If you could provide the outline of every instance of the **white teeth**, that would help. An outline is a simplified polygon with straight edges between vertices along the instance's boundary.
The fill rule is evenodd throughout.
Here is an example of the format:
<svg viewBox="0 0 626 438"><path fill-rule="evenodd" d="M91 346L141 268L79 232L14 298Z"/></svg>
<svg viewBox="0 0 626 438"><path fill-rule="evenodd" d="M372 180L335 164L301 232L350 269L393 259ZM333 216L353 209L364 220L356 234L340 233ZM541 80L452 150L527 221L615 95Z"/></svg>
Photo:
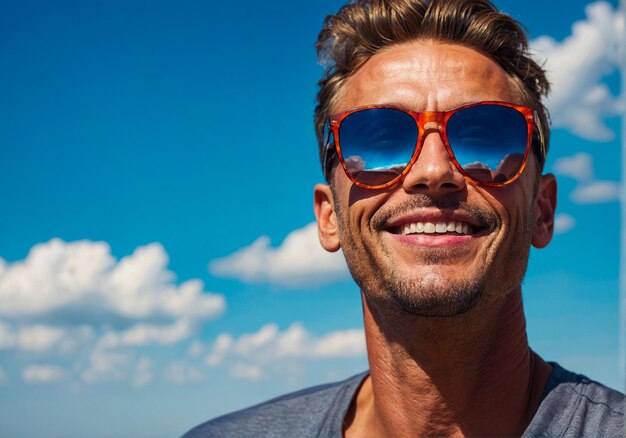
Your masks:
<svg viewBox="0 0 626 438"><path fill-rule="evenodd" d="M449 221L447 224L447 229L445 229L449 232L453 232L456 231L456 226L454 221Z"/></svg>
<svg viewBox="0 0 626 438"><path fill-rule="evenodd" d="M466 223L457 221L452 221L442 222L444 221L432 222L422 221L404 225L401 229L401 234L403 235L424 233L427 234L433 234L437 233L442 234L450 232L455 232L459 234L471 234L472 230L470 225Z"/></svg>
<svg viewBox="0 0 626 438"><path fill-rule="evenodd" d="M424 222L424 233L426 233L431 234L436 232L436 226L435 224L430 222L426 222L425 224Z"/></svg>

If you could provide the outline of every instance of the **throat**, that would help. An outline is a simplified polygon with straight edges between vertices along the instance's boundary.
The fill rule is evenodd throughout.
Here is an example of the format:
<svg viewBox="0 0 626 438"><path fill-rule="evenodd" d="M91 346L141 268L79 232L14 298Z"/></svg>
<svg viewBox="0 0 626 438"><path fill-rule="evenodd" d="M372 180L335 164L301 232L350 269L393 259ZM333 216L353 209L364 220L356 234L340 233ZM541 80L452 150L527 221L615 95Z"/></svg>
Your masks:
<svg viewBox="0 0 626 438"><path fill-rule="evenodd" d="M383 309L384 303L372 302L364 296L364 319L371 375L357 395L352 425L346 431L366 431L361 435L378 436L521 436L539 408L542 392L551 371L550 367L530 350L525 334L520 290L512 294L502 303L489 311L485 309L453 318L433 318L397 315Z"/></svg>

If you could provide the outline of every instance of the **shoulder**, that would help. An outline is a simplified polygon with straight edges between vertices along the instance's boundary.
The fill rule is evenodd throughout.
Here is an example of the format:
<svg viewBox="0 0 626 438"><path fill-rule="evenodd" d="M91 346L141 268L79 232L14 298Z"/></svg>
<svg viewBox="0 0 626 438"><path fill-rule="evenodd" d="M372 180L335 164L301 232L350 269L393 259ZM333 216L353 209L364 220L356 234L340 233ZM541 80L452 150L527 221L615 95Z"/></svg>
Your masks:
<svg viewBox="0 0 626 438"><path fill-rule="evenodd" d="M624 433L624 421L625 395L590 379L585 376L568 371L556 363L551 363L553 371L544 391L544 398L536 414L527 431L528 436L587 436L622 437Z"/></svg>
<svg viewBox="0 0 626 438"><path fill-rule="evenodd" d="M353 397L367 373L361 373L343 381L318 386L281 396L258 405L211 420L196 427L187 432L183 438L237 437L279 437L288 436L311 437L336 435L337 429L341 437L341 423Z"/></svg>

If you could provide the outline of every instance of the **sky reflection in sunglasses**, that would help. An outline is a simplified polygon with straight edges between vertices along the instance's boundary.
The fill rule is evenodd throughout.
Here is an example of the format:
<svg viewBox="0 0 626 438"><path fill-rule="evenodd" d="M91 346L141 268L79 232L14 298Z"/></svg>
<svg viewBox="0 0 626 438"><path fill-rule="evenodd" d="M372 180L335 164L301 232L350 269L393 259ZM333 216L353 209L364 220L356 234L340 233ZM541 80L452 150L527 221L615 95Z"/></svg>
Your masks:
<svg viewBox="0 0 626 438"><path fill-rule="evenodd" d="M331 137L338 140L334 146L344 169L351 180L360 186L368 188L381 188L392 184L406 172L418 157L425 133L424 124L431 121L438 122L438 131L452 160L459 170L469 178L481 184L497 186L510 183L517 178L524 168L530 146L535 117L531 109L503 102L479 102L442 112L413 112L389 106L368 106L345 111L330 118Z"/></svg>

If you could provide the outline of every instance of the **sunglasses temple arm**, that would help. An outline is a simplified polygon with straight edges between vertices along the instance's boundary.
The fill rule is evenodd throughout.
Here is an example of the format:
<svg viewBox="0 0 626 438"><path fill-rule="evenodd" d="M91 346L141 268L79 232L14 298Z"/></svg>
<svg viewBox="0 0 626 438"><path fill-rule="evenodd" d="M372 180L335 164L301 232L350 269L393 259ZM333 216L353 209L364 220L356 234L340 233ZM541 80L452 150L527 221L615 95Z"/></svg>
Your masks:
<svg viewBox="0 0 626 438"><path fill-rule="evenodd" d="M541 146L542 161L545 161L546 155L546 148L544 135L541 120L539 116L537 111L534 111L534 114L535 124L537 128L538 129Z"/></svg>
<svg viewBox="0 0 626 438"><path fill-rule="evenodd" d="M327 182L329 179L327 173L328 169L327 168L327 164L328 156L330 148L330 144L329 142L332 132L329 128L325 138L324 141L324 154L322 162L322 169L324 177Z"/></svg>

